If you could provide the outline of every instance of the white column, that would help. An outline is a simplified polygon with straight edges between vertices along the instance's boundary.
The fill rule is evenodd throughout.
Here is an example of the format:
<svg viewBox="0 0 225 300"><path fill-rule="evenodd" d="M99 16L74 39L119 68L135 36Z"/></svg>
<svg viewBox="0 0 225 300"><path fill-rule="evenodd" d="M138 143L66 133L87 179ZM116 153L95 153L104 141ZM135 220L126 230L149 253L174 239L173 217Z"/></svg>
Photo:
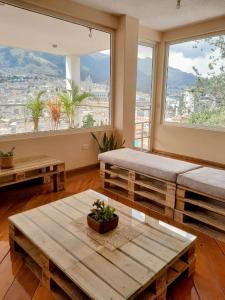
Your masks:
<svg viewBox="0 0 225 300"><path fill-rule="evenodd" d="M66 79L73 80L74 80L79 87L80 84L80 57L75 55L67 55L66 58ZM68 81L67 83L67 87L69 87Z"/></svg>

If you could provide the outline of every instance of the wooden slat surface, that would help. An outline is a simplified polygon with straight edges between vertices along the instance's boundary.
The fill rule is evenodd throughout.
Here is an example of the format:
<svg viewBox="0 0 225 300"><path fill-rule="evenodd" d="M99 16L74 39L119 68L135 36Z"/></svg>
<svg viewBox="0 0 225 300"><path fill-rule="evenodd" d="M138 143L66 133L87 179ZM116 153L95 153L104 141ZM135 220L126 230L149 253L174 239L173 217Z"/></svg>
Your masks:
<svg viewBox="0 0 225 300"><path fill-rule="evenodd" d="M166 267L172 264L175 259L194 244L195 237L191 235L185 235L184 231L176 232L175 226L170 228L164 226L156 220L146 216L106 197L89 190L85 192L68 197L50 204L15 215L9 218L12 223L60 269L82 290L90 297L96 299L128 299L134 295L145 286L151 283L155 276L159 276L160 272ZM76 226L75 220L89 213L92 204L96 198L100 198L116 208L118 214L129 226L142 229L139 236L134 238L121 246L114 250L110 250L97 242ZM131 215L136 213L136 219Z"/></svg>
<svg viewBox="0 0 225 300"><path fill-rule="evenodd" d="M32 157L20 159L15 160L15 167L11 169L0 169L0 177L2 177L9 176L14 174L31 170L43 168L51 165L52 166L60 164L64 163L63 162L59 160L47 157L48 156L35 156L33 157Z"/></svg>

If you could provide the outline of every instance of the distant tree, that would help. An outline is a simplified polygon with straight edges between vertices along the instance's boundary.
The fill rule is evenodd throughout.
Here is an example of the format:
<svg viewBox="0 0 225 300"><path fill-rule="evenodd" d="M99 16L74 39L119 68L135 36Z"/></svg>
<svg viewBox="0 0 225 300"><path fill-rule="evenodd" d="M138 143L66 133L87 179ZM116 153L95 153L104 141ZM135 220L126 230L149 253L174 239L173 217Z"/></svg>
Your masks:
<svg viewBox="0 0 225 300"><path fill-rule="evenodd" d="M197 68L193 65L193 69L198 79L196 85L196 87L192 89L192 91L194 98L194 113L190 120L191 123L200 122L197 124L203 124L208 123L210 119L210 124L214 120L216 124L220 125L215 118L216 115L223 123L223 115L225 112L224 107L225 109L225 35L219 35L221 36L207 38L205 41L210 49L211 53L209 58L208 69L207 77L203 77ZM193 47L198 48L202 51L201 42L198 41Z"/></svg>
<svg viewBox="0 0 225 300"><path fill-rule="evenodd" d="M214 126L220 126L225 127L225 109L223 108L219 109L216 109L211 111L205 112L201 112L193 113L190 118L189 123L199 125L204 125L213 127Z"/></svg>
<svg viewBox="0 0 225 300"><path fill-rule="evenodd" d="M94 127L94 123L96 122L94 119L93 115L90 113L89 113L85 116L84 117L82 121L83 122L83 126L81 127L85 128L89 128Z"/></svg>
<svg viewBox="0 0 225 300"><path fill-rule="evenodd" d="M178 112L179 116L181 116L185 113L186 109L186 107L184 99L184 95L182 92L182 94L178 96Z"/></svg>

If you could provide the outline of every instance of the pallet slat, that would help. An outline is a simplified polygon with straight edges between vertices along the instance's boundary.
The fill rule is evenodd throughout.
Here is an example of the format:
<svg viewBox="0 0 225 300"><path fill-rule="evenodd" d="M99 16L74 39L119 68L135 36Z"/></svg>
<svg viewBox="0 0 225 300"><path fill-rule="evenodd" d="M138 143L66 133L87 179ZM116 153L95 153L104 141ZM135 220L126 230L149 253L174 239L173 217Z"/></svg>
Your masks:
<svg viewBox="0 0 225 300"><path fill-rule="evenodd" d="M225 216L225 205L224 207L205 201L198 199L185 198L183 199L181 198L181 201L195 205L199 207L201 207L213 212L217 213L221 215ZM179 199L180 201L180 198L178 198Z"/></svg>

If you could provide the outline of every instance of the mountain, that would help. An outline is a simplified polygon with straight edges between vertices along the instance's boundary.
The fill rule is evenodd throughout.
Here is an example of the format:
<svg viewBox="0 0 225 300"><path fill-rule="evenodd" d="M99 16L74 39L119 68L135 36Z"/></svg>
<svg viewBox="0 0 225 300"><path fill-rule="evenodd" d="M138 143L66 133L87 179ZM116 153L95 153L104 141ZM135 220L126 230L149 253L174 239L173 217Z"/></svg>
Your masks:
<svg viewBox="0 0 225 300"><path fill-rule="evenodd" d="M47 76L55 76L61 78L65 78L65 56L57 55L36 51L28 51L26 50L8 47L0 47L0 74L8 74L21 75L25 76L43 74ZM81 80L85 80L90 75L93 81L97 83L103 83L107 81L110 68L110 57L106 54L99 53L95 54L82 56L80 61L81 69ZM196 77L192 74L183 72L181 70L169 67L168 70L169 77L168 86L171 89L186 87L190 87L194 85L196 81ZM137 87L138 91L148 92L150 89L150 83L149 76L152 77L150 66L153 61L149 58L139 58L137 72L138 76Z"/></svg>
<svg viewBox="0 0 225 300"><path fill-rule="evenodd" d="M169 67L168 70L168 82L167 84L170 89L174 89L188 87L194 86L197 78L193 74L184 72L180 70L175 68ZM152 77L152 69L148 67L152 65L152 59L150 58L139 58L138 60L137 73L137 89L141 91L147 92L150 90L150 86L151 80L148 79Z"/></svg>

